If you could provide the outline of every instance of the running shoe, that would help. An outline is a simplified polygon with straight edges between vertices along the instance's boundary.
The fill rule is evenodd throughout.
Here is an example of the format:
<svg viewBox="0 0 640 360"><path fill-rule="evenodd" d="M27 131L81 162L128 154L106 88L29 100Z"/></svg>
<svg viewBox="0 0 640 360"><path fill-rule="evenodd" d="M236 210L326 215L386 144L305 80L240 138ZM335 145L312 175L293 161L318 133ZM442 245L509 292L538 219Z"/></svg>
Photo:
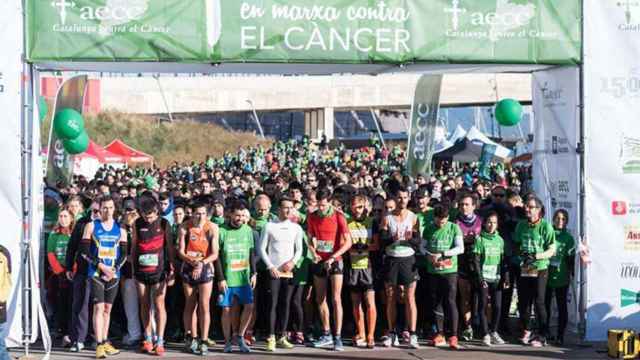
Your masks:
<svg viewBox="0 0 640 360"><path fill-rule="evenodd" d="M141 353L152 353L153 349L153 345L150 341L146 341L146 340L142 342L140 350Z"/></svg>
<svg viewBox="0 0 640 360"><path fill-rule="evenodd" d="M101 344L96 346L96 359L105 359L107 356L106 351L104 347L105 346Z"/></svg>
<svg viewBox="0 0 640 360"><path fill-rule="evenodd" d="M368 337L366 347L369 349L374 349L375 347L375 341L373 337Z"/></svg>
<svg viewBox="0 0 640 360"><path fill-rule="evenodd" d="M384 347L391 347L391 338L388 334L381 336L381 341Z"/></svg>
<svg viewBox="0 0 640 360"><path fill-rule="evenodd" d="M482 343L484 346L491 347L492 345L491 339L491 335L488 334L483 337Z"/></svg>
<svg viewBox="0 0 640 360"><path fill-rule="evenodd" d="M332 347L334 344L334 342L331 335L322 335L317 341L313 342L313 347L319 348L323 348Z"/></svg>
<svg viewBox="0 0 640 360"><path fill-rule="evenodd" d="M276 344L278 348L289 349L295 348L294 347L294 345L290 343L286 337L287 336L283 336L279 338Z"/></svg>
<svg viewBox="0 0 640 360"><path fill-rule="evenodd" d="M240 352L245 353L250 353L251 351L250 347L248 346L244 337L242 337L238 336L238 345L240 349Z"/></svg>
<svg viewBox="0 0 640 360"><path fill-rule="evenodd" d="M69 349L70 352L79 352L83 350L84 348L84 344L82 343L76 342L75 341Z"/></svg>
<svg viewBox="0 0 640 360"><path fill-rule="evenodd" d="M110 342L105 342L105 343L103 346L105 351L108 356L111 356L116 355L120 353L120 350L119 350L113 346Z"/></svg>
<svg viewBox="0 0 640 360"><path fill-rule="evenodd" d="M193 354L198 354L199 352L199 344L197 340L198 339L192 338L189 346L188 351L189 352Z"/></svg>
<svg viewBox="0 0 640 360"><path fill-rule="evenodd" d="M233 349L233 345L231 341L226 341L225 344L223 351L225 353L232 353Z"/></svg>
<svg viewBox="0 0 640 360"><path fill-rule="evenodd" d="M394 332L392 333L391 334L391 343L393 347L399 347L400 345L399 339L398 335Z"/></svg>
<svg viewBox="0 0 640 360"><path fill-rule="evenodd" d="M458 343L458 337L456 336L451 336L449 339L449 348L453 350L459 350L460 348L459 344Z"/></svg>
<svg viewBox="0 0 640 360"><path fill-rule="evenodd" d="M341 337L340 336L336 336L334 339L334 343L333 350L336 351L340 351L338 352L344 351L344 349Z"/></svg>
<svg viewBox="0 0 640 360"><path fill-rule="evenodd" d="M206 341L201 341L199 345L199 354L202 356L207 356L208 354L208 346Z"/></svg>
<svg viewBox="0 0 640 360"><path fill-rule="evenodd" d="M497 332L494 332L490 334L491 336L491 342L494 344L500 345L504 345L505 343L505 342Z"/></svg>
<svg viewBox="0 0 640 360"><path fill-rule="evenodd" d="M355 347L364 347L366 346L366 342L363 338L358 336L354 336L352 340L352 345Z"/></svg>
<svg viewBox="0 0 640 360"><path fill-rule="evenodd" d="M447 344L443 335L439 334L438 334L433 337L431 342L434 347L445 347Z"/></svg>
<svg viewBox="0 0 640 360"><path fill-rule="evenodd" d="M469 326L463 331L462 335L462 339L465 341L472 341L473 339L473 330L471 326Z"/></svg>
<svg viewBox="0 0 640 360"><path fill-rule="evenodd" d="M414 335L410 335L409 346L414 349L419 349L420 347L418 340L418 338L416 334L412 334Z"/></svg>
<svg viewBox="0 0 640 360"><path fill-rule="evenodd" d="M217 346L216 345L216 344L215 340L208 338L206 341L207 345L209 348Z"/></svg>
<svg viewBox="0 0 640 360"><path fill-rule="evenodd" d="M520 342L524 345L528 345L531 339L531 332L526 330L523 332L523 336L520 338Z"/></svg>
<svg viewBox="0 0 640 360"><path fill-rule="evenodd" d="M275 352L276 350L276 341L275 336L271 335L273 336L269 336L266 341L266 351L271 352Z"/></svg>
<svg viewBox="0 0 640 360"><path fill-rule="evenodd" d="M253 335L253 332L251 331L247 331L244 336L245 341L248 346L249 346L253 345L256 341L256 339Z"/></svg>
<svg viewBox="0 0 640 360"><path fill-rule="evenodd" d="M305 343L305 337L303 332L295 332L292 337L292 342L298 345L304 345Z"/></svg>
<svg viewBox="0 0 640 360"><path fill-rule="evenodd" d="M547 343L546 338L539 336L537 336L533 338L529 343L532 347L542 347L547 346Z"/></svg>
<svg viewBox="0 0 640 360"><path fill-rule="evenodd" d="M166 352L164 345L156 345L155 350L154 348L155 355L160 356L164 356Z"/></svg>
<svg viewBox="0 0 640 360"><path fill-rule="evenodd" d="M402 343L406 343L405 344L410 342L410 332L405 330L401 333Z"/></svg>

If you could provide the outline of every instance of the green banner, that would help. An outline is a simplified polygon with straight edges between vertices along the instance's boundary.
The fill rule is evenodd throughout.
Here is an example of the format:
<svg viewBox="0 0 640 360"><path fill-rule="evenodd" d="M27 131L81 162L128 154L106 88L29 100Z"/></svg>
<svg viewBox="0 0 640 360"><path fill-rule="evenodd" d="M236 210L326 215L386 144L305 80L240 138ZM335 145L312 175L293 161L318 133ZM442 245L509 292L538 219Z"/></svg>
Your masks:
<svg viewBox="0 0 640 360"><path fill-rule="evenodd" d="M408 174L414 178L419 174L425 174L427 177L431 175L431 168L435 142L435 129L437 124L439 109L439 103L442 81L442 75L422 75L417 83L411 113L412 119L410 130L408 143L407 170Z"/></svg>
<svg viewBox="0 0 640 360"><path fill-rule="evenodd" d="M46 182L48 186L55 186L59 183L67 185L71 177L72 165L72 156L64 150L63 141L57 136L55 131L50 130L51 137L48 152L48 157L46 175ZM65 81L58 90L55 102L54 115L50 124L53 128L55 115L63 109L73 109L80 113L83 111L84 97L88 80L87 75L82 75L71 78Z"/></svg>
<svg viewBox="0 0 640 360"><path fill-rule="evenodd" d="M209 62L211 58L211 48L214 44L208 42L208 33L214 34L207 27L207 8L204 0L29 0L27 4L27 24L28 54L30 60L107 61L162 61Z"/></svg>
<svg viewBox="0 0 640 360"><path fill-rule="evenodd" d="M550 1L546 0L327 0L320 2L297 0L31 0L27 2L28 59L32 61L51 60L84 61L161 61L234 62L375 63L442 62L540 63L559 64L580 62L581 46L581 2L577 0Z"/></svg>

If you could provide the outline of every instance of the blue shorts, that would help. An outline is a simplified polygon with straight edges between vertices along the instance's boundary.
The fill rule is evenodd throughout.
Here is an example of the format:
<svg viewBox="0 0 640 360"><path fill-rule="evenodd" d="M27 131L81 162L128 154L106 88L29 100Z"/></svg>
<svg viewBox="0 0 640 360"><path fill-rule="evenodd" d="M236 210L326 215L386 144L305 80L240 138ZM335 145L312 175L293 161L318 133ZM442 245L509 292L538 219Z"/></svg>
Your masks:
<svg viewBox="0 0 640 360"><path fill-rule="evenodd" d="M218 305L222 307L229 307L233 306L233 298L236 297L237 299L237 304L242 305L253 304L253 290L249 284L245 286L237 287L228 287L226 292L219 294L218 299Z"/></svg>

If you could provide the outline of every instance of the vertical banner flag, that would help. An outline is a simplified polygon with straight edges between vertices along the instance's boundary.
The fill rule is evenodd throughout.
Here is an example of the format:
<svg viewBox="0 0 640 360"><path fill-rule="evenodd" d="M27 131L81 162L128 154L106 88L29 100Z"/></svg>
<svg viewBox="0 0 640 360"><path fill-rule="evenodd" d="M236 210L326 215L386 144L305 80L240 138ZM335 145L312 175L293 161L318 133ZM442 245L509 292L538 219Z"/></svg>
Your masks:
<svg viewBox="0 0 640 360"><path fill-rule="evenodd" d="M638 63L640 18L640 4L636 1L608 1L584 1L585 52L584 72L586 149L585 159L586 199L585 209L586 223L586 236L591 252L591 265L588 270L587 299L587 340L597 341L606 339L608 328L627 328L640 330L640 299L637 295L640 290L640 127L638 123L640 116L640 67Z"/></svg>
<svg viewBox="0 0 640 360"><path fill-rule="evenodd" d="M577 151L579 114L579 73L577 68L567 67L537 72L533 73L533 106L535 122L534 132L533 167L533 184L534 190L542 200L546 209L546 217L550 222L556 210L565 209L569 215L568 230L577 242L580 234L579 188L580 184L579 155ZM579 287L576 280L569 293L569 322L573 330L577 328L578 301ZM577 271L575 279L579 279Z"/></svg>
<svg viewBox="0 0 640 360"><path fill-rule="evenodd" d="M415 178L420 173L424 173L430 175L435 142L435 129L437 124L439 109L439 104L442 81L442 75L422 75L418 81L412 105L411 116L412 116L408 142L407 171L409 175Z"/></svg>
<svg viewBox="0 0 640 360"><path fill-rule="evenodd" d="M66 152L63 146L63 140L56 135L55 131L50 130L50 141L47 166L46 182L48 186L54 186L59 182L67 183L71 178L72 162L71 155ZM66 80L58 90L55 101L53 113L55 119L55 114L65 109L71 109L75 110L79 113L83 112L84 95L88 81L86 75L81 75ZM53 119L51 125L53 129Z"/></svg>
<svg viewBox="0 0 640 360"><path fill-rule="evenodd" d="M22 323L21 292L18 283L20 265L22 217L21 160L21 119L22 47L23 31L21 1L1 1L0 6L0 43L3 49L0 58L0 109L2 109L2 131L0 131L0 153L2 157L0 164L0 217L2 221L2 235L0 239L0 337L5 338L12 346L11 339L22 340Z"/></svg>
<svg viewBox="0 0 640 360"><path fill-rule="evenodd" d="M493 160L497 147L495 144L484 144L482 148L480 159L480 176L485 179L491 179L490 166L492 160Z"/></svg>

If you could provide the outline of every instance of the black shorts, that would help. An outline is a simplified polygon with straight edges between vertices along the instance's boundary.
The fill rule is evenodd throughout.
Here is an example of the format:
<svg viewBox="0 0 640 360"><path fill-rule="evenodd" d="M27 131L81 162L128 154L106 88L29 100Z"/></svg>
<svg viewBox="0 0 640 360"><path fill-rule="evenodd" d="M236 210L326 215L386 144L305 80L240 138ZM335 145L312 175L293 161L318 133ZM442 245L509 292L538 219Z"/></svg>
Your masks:
<svg viewBox="0 0 640 360"><path fill-rule="evenodd" d="M204 266L202 271L199 277L195 280L192 276L193 267L185 262L182 264L181 275L184 283L188 284L192 286L196 286L207 283L213 281L214 277L214 272L211 264Z"/></svg>
<svg viewBox="0 0 640 360"><path fill-rule="evenodd" d="M118 291L119 279L113 279L107 282L97 277L93 277L91 280L91 300L92 304L103 303L109 304L113 304L117 295Z"/></svg>
<svg viewBox="0 0 640 360"><path fill-rule="evenodd" d="M319 277L324 277L336 275L342 275L344 268L344 264L342 260L332 262L331 268L327 270L323 262L317 263L312 264L311 268L311 272L314 276Z"/></svg>
<svg viewBox="0 0 640 360"><path fill-rule="evenodd" d="M349 287L351 292L359 292L374 291L374 281L372 269L368 268L369 269L349 269L347 283Z"/></svg>
<svg viewBox="0 0 640 360"><path fill-rule="evenodd" d="M395 257L385 257L385 282L393 286L402 285L407 286L418 280L418 276L415 259L415 256L411 256L407 257L403 257L399 258Z"/></svg>
<svg viewBox="0 0 640 360"><path fill-rule="evenodd" d="M157 284L165 281L167 277L165 272L153 273L146 273L138 272L134 274L134 279L139 282L145 285L155 285Z"/></svg>

